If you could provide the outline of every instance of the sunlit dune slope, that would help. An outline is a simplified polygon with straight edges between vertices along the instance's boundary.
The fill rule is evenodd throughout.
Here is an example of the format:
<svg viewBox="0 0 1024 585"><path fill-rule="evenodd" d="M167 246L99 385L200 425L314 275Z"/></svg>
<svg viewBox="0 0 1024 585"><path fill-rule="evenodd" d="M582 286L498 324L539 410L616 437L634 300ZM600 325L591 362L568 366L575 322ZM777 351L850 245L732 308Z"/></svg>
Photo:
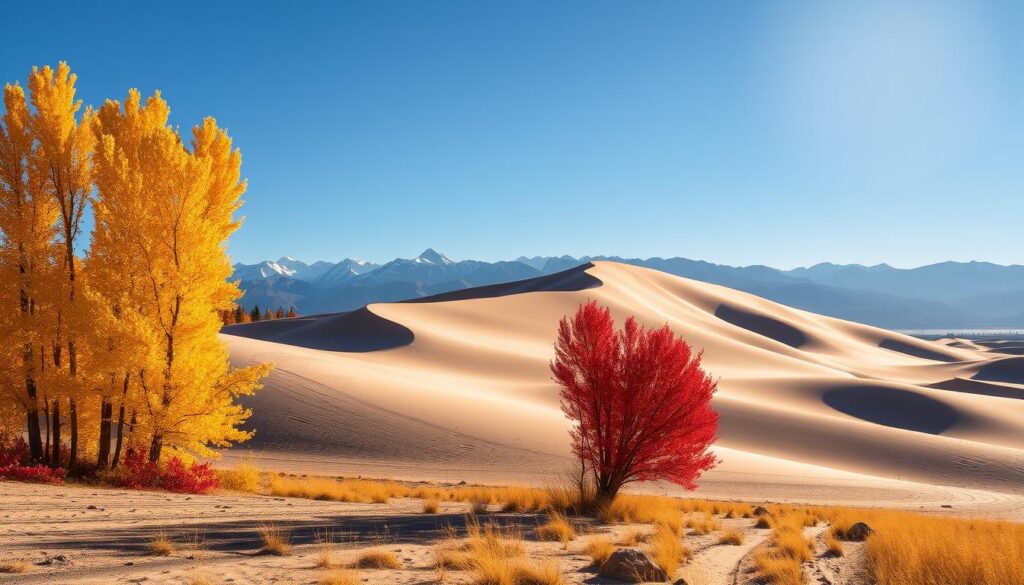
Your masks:
<svg viewBox="0 0 1024 585"><path fill-rule="evenodd" d="M887 478L1017 493L1024 481L1024 357L992 347L952 340L929 342L884 330L792 309L746 293L623 264L600 262L537 280L469 290L415 302L376 304L359 311L229 327L225 330L234 363L269 360L278 365L264 389L248 403L254 408L255 448L276 454L282 468L305 457L319 457L328 473L346 472L328 461L387 462L394 475L416 475L409 470L429 468L455 480L468 470L485 473L542 473L565 464L568 424L562 415L548 368L557 321L590 298L609 306L618 321L632 314L649 327L666 324L704 352L705 366L721 381L714 405L721 415L719 447L724 469L766 473Z"/></svg>

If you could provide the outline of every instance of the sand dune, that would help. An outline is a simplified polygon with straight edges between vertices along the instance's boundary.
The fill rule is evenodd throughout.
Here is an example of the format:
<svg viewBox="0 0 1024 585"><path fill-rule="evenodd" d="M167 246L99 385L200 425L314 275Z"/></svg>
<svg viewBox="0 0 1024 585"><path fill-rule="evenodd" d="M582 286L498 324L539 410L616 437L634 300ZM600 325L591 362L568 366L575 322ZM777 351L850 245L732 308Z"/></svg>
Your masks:
<svg viewBox="0 0 1024 585"><path fill-rule="evenodd" d="M1024 357L990 346L954 340L932 342L790 308L734 290L618 263L599 262L537 280L464 291L406 303L375 304L356 312L228 327L225 334L235 364L269 360L277 365L264 390L250 400L257 437L250 447L281 469L433 479L545 482L567 464L567 428L547 366L557 321L589 298L610 306L617 321L631 314L650 327L667 323L692 344L704 349L705 365L720 382L715 404L722 417L718 447L723 464L706 478L703 489L730 491L729 481L806 486L792 493L811 493L820 485L871 486L908 505L977 492L960 499L983 501L1021 492L1024 478Z"/></svg>

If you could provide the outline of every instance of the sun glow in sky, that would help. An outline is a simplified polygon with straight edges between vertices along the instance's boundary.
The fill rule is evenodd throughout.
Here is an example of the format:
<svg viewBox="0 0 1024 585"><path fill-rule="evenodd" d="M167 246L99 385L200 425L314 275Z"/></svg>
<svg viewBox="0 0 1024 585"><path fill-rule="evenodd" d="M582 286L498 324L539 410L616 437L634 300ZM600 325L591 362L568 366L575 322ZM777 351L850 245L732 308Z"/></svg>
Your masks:
<svg viewBox="0 0 1024 585"><path fill-rule="evenodd" d="M246 223L230 243L234 260L248 262L288 255L311 261L351 256L380 261L434 247L454 258L503 259L524 255L682 256L724 263L789 267L826 260L911 266L949 259L1024 263L1020 236L1024 210L1024 34L1024 9L1019 3L955 2L622 2L238 2L19 4L4 7L5 33L0 39L0 80L23 82L31 66L67 60L79 77L79 93L87 104L124 96L128 88L161 89L172 107L174 123L186 129L210 114L230 130L242 152L250 185L244 209Z"/></svg>

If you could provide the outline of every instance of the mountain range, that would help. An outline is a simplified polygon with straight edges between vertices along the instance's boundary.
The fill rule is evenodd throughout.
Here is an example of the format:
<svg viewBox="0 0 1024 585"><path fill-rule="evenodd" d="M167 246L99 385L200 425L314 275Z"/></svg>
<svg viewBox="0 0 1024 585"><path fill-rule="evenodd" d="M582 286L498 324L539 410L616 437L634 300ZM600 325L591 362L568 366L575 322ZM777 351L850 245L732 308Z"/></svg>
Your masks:
<svg viewBox="0 0 1024 585"><path fill-rule="evenodd" d="M294 307L303 314L349 311L374 302L391 302L556 273L596 260L617 261L749 292L786 305L844 319L892 329L1024 328L1024 266L974 262L945 262L909 269L895 268L886 264L871 265L823 263L786 271L762 265L730 266L678 257L641 259L610 256L580 256L522 257L509 261L488 262L473 260L453 261L431 248L413 259L397 259L381 264L347 258L336 263L320 261L309 264L287 256L275 261L235 265L233 277L245 292L240 302L245 307Z"/></svg>

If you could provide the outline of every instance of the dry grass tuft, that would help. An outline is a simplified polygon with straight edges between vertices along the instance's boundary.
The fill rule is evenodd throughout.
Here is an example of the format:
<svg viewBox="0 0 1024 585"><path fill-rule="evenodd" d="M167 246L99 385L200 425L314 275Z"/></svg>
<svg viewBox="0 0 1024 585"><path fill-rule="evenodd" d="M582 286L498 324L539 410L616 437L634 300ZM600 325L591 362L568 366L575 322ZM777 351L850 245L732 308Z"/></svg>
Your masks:
<svg viewBox="0 0 1024 585"><path fill-rule="evenodd" d="M722 533L718 540L718 544L733 545L737 546L742 544L744 540L744 536L742 532L738 530L732 530Z"/></svg>
<svg viewBox="0 0 1024 585"><path fill-rule="evenodd" d="M357 558L351 565L353 568L372 569L401 569L402 565L399 559L392 551L384 549L370 549L359 554Z"/></svg>
<svg viewBox="0 0 1024 585"><path fill-rule="evenodd" d="M779 556L774 550L764 550L755 553L755 565L757 573L757 581L764 583L769 583L773 585L804 585L804 580L800 562L788 556Z"/></svg>
<svg viewBox="0 0 1024 585"><path fill-rule="evenodd" d="M175 546L174 544L165 533L161 532L148 542L146 546L147 550L150 555L161 556L169 556L175 552Z"/></svg>
<svg viewBox="0 0 1024 585"><path fill-rule="evenodd" d="M217 470L216 474L221 488L225 489L250 493L259 493L261 484L261 471L250 461L238 463L234 468L227 470Z"/></svg>
<svg viewBox="0 0 1024 585"><path fill-rule="evenodd" d="M423 501L422 511L426 514L434 514L438 513L440 506L439 501L435 499L428 499Z"/></svg>
<svg viewBox="0 0 1024 585"><path fill-rule="evenodd" d="M648 540L649 553L656 564L668 575L671 580L678 569L682 561L691 556L692 552L682 541L680 535L665 526L659 526L655 533Z"/></svg>
<svg viewBox="0 0 1024 585"><path fill-rule="evenodd" d="M641 530L633 530L623 534L620 545L630 547L635 546L639 543L646 542L650 536L648 532Z"/></svg>
<svg viewBox="0 0 1024 585"><path fill-rule="evenodd" d="M711 515L706 515L701 518L688 518L686 522L686 526L694 530L694 532L701 535L710 533L721 529L721 522L717 520Z"/></svg>
<svg viewBox="0 0 1024 585"><path fill-rule="evenodd" d="M610 557L616 549L614 543L606 537L592 537L586 544L583 550L584 554L590 557L594 566L600 568Z"/></svg>
<svg viewBox="0 0 1024 585"><path fill-rule="evenodd" d="M358 573L350 569L335 569L326 572L318 582L319 585L360 585L361 583Z"/></svg>
<svg viewBox="0 0 1024 585"><path fill-rule="evenodd" d="M266 554L280 556L285 556L290 554L291 549L289 532L277 526L268 524L259 525L258 533L263 544L259 554Z"/></svg>
<svg viewBox="0 0 1024 585"><path fill-rule="evenodd" d="M214 585L214 579L209 575L200 571L196 571L189 576L186 581L187 585Z"/></svg>
<svg viewBox="0 0 1024 585"><path fill-rule="evenodd" d="M772 527L771 520L766 516L759 516L757 521L754 525L754 528L759 529L768 529Z"/></svg>
<svg viewBox="0 0 1024 585"><path fill-rule="evenodd" d="M558 512L554 512L549 515L547 522L537 527L534 531L538 539L544 541L558 541L562 543L564 548L570 540L575 539L576 535L574 528L564 515Z"/></svg>
<svg viewBox="0 0 1024 585"><path fill-rule="evenodd" d="M0 574L18 574L27 572L31 569L31 565L29 563L18 561L11 561L13 562L0 563Z"/></svg>
<svg viewBox="0 0 1024 585"><path fill-rule="evenodd" d="M842 542L830 531L827 531L824 537L824 542L826 549L825 554L832 557L841 557L844 553Z"/></svg>
<svg viewBox="0 0 1024 585"><path fill-rule="evenodd" d="M488 512L489 501L481 500L470 501L471 504L470 513L474 515L482 515Z"/></svg>
<svg viewBox="0 0 1024 585"><path fill-rule="evenodd" d="M333 552L334 544L333 533L328 529L323 531L319 531L314 534L314 538L317 552L317 562L316 566L320 568L332 568L336 564L334 559Z"/></svg>

